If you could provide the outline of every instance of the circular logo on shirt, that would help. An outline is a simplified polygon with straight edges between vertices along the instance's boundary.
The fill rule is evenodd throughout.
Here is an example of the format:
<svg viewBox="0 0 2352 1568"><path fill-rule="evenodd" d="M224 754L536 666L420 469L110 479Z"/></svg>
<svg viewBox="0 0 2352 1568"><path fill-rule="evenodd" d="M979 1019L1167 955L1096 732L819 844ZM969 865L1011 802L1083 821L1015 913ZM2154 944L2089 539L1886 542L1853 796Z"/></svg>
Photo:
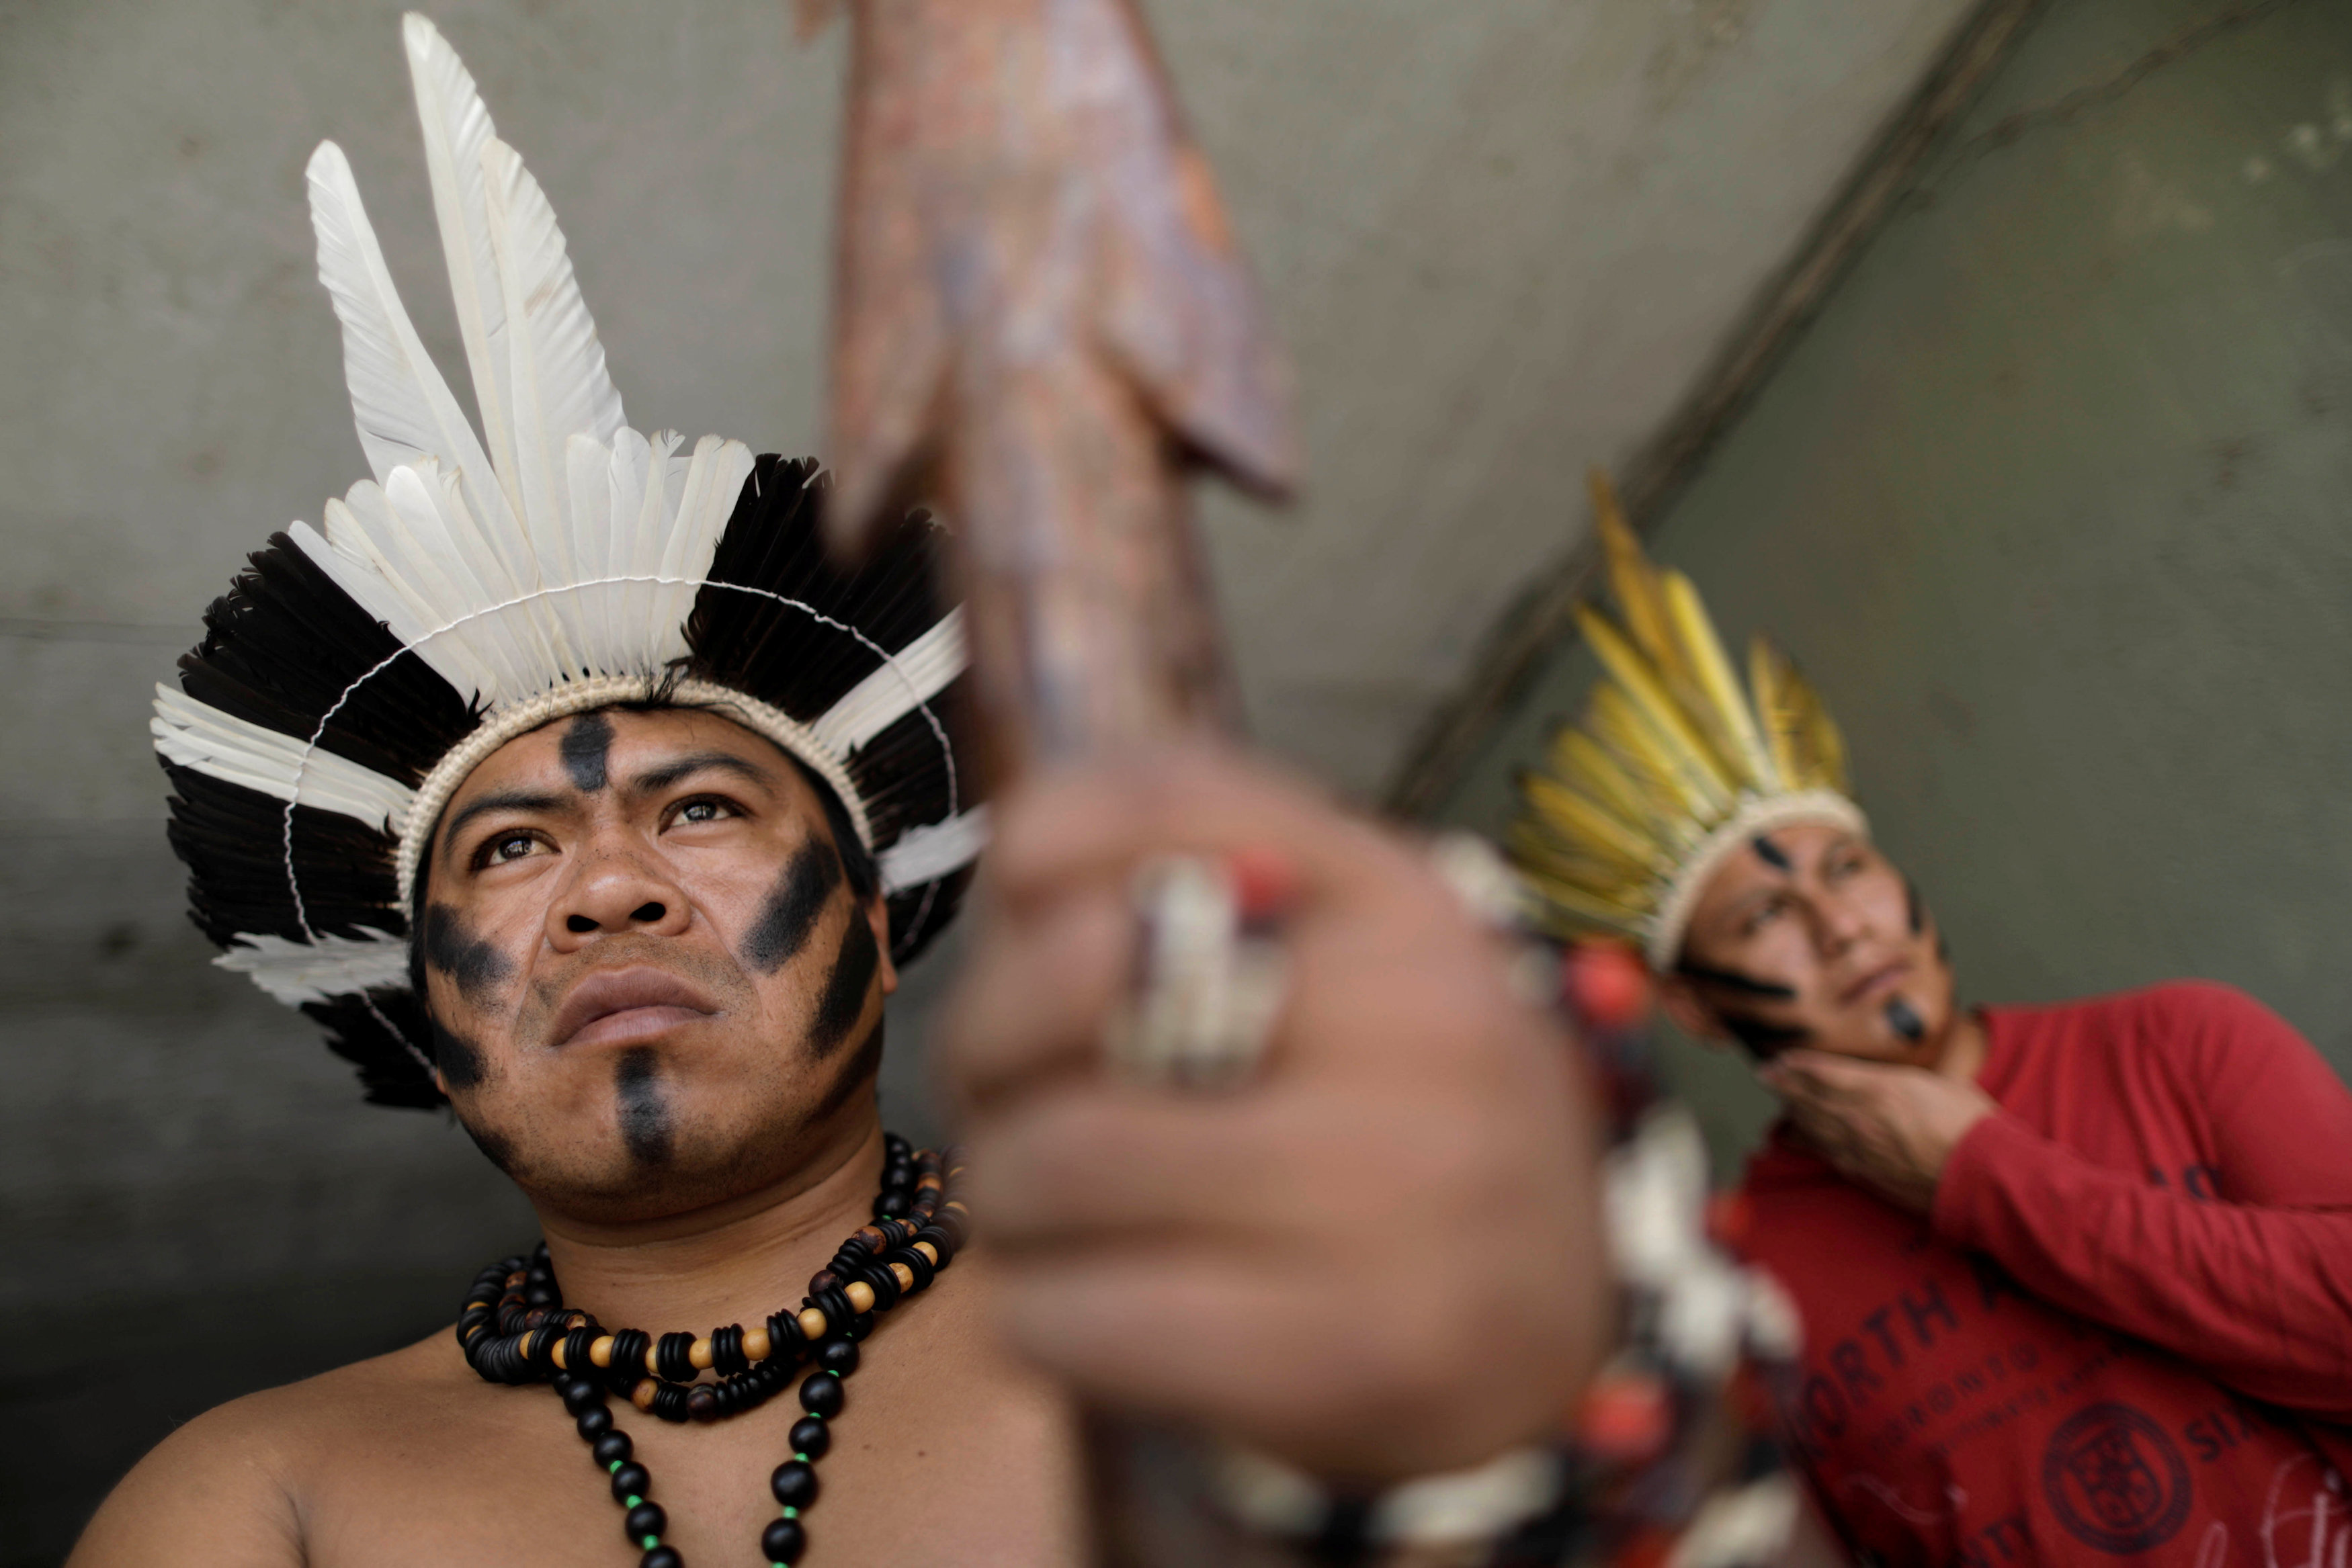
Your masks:
<svg viewBox="0 0 2352 1568"><path fill-rule="evenodd" d="M2098 1550L2119 1554L2145 1552L2172 1538L2186 1521L2192 1501L2192 1482L2185 1458L2164 1430L2141 1411L2123 1403L2106 1402L2086 1407L2065 1421L2052 1436L2043 1458L2042 1475L2045 1494L2059 1521L2078 1539Z"/></svg>

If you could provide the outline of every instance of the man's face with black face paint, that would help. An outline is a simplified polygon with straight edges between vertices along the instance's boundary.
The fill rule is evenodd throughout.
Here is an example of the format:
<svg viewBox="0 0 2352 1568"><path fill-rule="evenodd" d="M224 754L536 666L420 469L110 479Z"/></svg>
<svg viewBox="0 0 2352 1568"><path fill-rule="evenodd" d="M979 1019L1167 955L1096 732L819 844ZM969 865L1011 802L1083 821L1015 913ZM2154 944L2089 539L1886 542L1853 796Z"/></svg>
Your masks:
<svg viewBox="0 0 2352 1568"><path fill-rule="evenodd" d="M1695 1035L1738 1040L1759 1056L1799 1046L1859 1058L1930 1065L1937 1059L1953 1017L1953 978L1933 920L1900 872L1861 835L1827 824L1805 823L1778 829L1730 857L1710 876L1685 932L1680 964L1662 983L1662 1000L1677 1023Z"/></svg>
<svg viewBox="0 0 2352 1568"><path fill-rule="evenodd" d="M596 1219L642 1218L698 1207L786 1180L826 1133L873 1116L869 1088L879 1051L882 999L896 985L880 898L862 905L845 883L822 800L797 768L769 742L712 712L661 710L581 714L512 740L478 768L451 800L423 866L426 899L417 936L445 1087L467 1131L532 1196Z"/></svg>

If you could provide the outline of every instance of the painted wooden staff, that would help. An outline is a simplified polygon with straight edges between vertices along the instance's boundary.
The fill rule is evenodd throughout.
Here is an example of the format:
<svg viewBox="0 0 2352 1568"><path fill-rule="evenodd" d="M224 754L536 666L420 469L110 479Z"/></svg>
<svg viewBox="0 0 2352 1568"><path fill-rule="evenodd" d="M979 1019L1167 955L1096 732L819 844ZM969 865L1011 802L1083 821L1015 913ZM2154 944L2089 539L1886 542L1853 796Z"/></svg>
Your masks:
<svg viewBox="0 0 2352 1568"><path fill-rule="evenodd" d="M836 547L852 554L902 501L934 500L950 522L989 769L1000 786L1026 770L1237 722L1238 706L1188 501L1189 470L1205 465L1262 497L1286 497L1298 472L1289 378L1204 160L1190 138L1134 0L852 0L853 53L838 221L829 451L837 479L829 517ZM1253 1065L1279 987L1279 955L1238 933L1234 891L1214 867L1178 860L1139 885L1144 978L1107 1046L1112 1066L1164 1081L1216 1082ZM1096 1415L1087 1422L1099 1555L1120 1565L1238 1561L1202 1508L1198 1452L1170 1434ZM840 0L799 0L803 35L824 25Z"/></svg>
<svg viewBox="0 0 2352 1568"><path fill-rule="evenodd" d="M853 51L837 241L829 453L838 482L830 516L836 546L853 553L899 501L932 499L951 521L982 724L996 777L1236 719L1236 703L1187 497L1188 469L1204 465L1266 498L1287 496L1298 472L1288 375L1204 161L1189 136L1134 0L852 0ZM800 0L803 31L822 26L839 0Z"/></svg>

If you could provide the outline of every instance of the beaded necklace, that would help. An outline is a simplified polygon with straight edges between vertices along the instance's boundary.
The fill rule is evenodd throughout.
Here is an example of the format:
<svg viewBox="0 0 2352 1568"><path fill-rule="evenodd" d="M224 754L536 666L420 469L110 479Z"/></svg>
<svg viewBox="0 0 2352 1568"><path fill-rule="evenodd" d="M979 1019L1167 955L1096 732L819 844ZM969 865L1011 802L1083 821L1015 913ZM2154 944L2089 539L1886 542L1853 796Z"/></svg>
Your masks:
<svg viewBox="0 0 2352 1568"><path fill-rule="evenodd" d="M879 1314L928 1286L964 1241L967 1210L954 1194L961 1166L886 1133L886 1169L870 1223L845 1239L826 1267L812 1277L801 1308L772 1313L761 1327L726 1326L703 1335L604 1330L589 1312L565 1308L543 1242L530 1257L514 1256L483 1269L467 1297L455 1331L469 1364L486 1381L511 1385L547 1381L554 1386L625 1511L625 1536L644 1552L638 1568L683 1568L683 1555L662 1541L667 1516L649 1497L652 1479L606 1405L613 1395L665 1421L707 1423L759 1407L784 1387L804 1357L815 1364L798 1388L804 1415L789 1431L792 1458L773 1471L770 1485L782 1512L761 1534L761 1548L773 1568L793 1568L808 1546L802 1517L819 1494L814 1464L830 1449L830 1423L845 1406L842 1381L859 1365L859 1347ZM703 1370L717 1374L716 1384L695 1381Z"/></svg>

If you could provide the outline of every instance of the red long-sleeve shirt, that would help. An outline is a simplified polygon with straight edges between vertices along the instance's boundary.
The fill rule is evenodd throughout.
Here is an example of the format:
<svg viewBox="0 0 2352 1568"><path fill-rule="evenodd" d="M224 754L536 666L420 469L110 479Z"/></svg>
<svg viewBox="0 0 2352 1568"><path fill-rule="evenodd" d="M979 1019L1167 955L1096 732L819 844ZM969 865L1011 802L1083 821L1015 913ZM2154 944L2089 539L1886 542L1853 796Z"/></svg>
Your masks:
<svg viewBox="0 0 2352 1568"><path fill-rule="evenodd" d="M2184 983L2053 1008L1987 1009L1988 1057L1979 1082L2000 1105L1952 1152L1928 1218L1896 1208L1846 1181L1780 1133L1750 1164L1744 1187L1754 1204L1753 1252L1790 1289L1806 1326L1805 1368L1788 1416L1790 1438L1821 1500L1855 1548L1900 1563L2176 1563L2183 1568L2346 1568L2352 1553L2352 1095L2299 1034L2249 998L2221 986Z"/></svg>

